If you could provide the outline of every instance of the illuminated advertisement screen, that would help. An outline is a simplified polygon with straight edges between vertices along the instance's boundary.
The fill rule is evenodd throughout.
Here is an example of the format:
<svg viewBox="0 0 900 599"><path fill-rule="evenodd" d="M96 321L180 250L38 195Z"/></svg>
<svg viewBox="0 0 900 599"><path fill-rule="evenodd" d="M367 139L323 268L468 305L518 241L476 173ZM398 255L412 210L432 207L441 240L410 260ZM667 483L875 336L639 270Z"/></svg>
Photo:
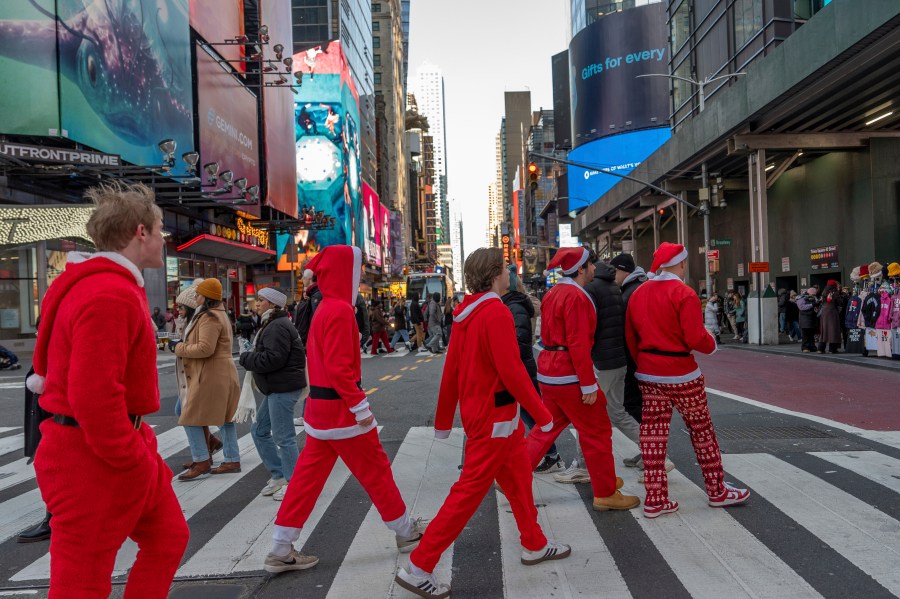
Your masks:
<svg viewBox="0 0 900 599"><path fill-rule="evenodd" d="M296 219L298 212L294 119L294 95L290 87L263 87L263 95L266 184L266 204ZM292 46L291 3L280 0L261 0L260 6L262 23L269 25L270 44L261 47L265 59L276 61L272 63L289 83L294 83L290 66L285 66L283 60L290 57ZM274 46L282 44L287 50L281 61L277 61ZM281 78L275 74L265 76L267 82L276 82Z"/></svg>
<svg viewBox="0 0 900 599"><path fill-rule="evenodd" d="M390 274L393 276L398 276L402 274L406 260L405 249L403 245L403 238L402 234L403 222L403 218L401 212L390 212L389 216L390 222L390 241L392 249L392 258L390 266Z"/></svg>
<svg viewBox="0 0 900 599"><path fill-rule="evenodd" d="M246 177L248 186L259 185L259 173L258 126L256 116L256 98L228 72L202 47L197 47L198 106L200 150L201 164L215 162L219 163L219 175L228 170L234 173L234 180ZM245 206L243 210L258 215L259 207ZM223 196L235 197L236 193Z"/></svg>
<svg viewBox="0 0 900 599"><path fill-rule="evenodd" d="M355 245L362 248L365 244L363 232L364 221L359 152L360 145L359 128L358 94L339 41L333 41L324 46L318 46L293 56L293 69L304 74L302 86L294 97L295 125L296 178L298 206L312 208L336 219L334 229L301 230L294 236L297 258L292 264L288 259L289 234L276 235L276 248L279 271L299 268L322 248L337 244Z"/></svg>
<svg viewBox="0 0 900 599"><path fill-rule="evenodd" d="M42 0L38 2L0 2L0 90L0 133L31 135L60 135L57 71L57 25L54 0Z"/></svg>
<svg viewBox="0 0 900 599"><path fill-rule="evenodd" d="M57 0L59 71L59 92L61 111L61 126L69 138L104 152L117 154L127 161L140 165L159 165L163 158L157 144L164 139L175 139L178 154L193 150L193 109L191 55L187 0L158 0L154 2ZM177 160L175 174L184 173L185 163ZM45 6L54 4L43 0Z"/></svg>
<svg viewBox="0 0 900 599"><path fill-rule="evenodd" d="M605 136L618 134L625 130L636 130L667 125L669 114L669 80L665 77L638 77L649 74L668 74L669 52L666 21L665 3L655 3L605 15L579 32L569 45L570 96L573 140L573 148Z"/></svg>
<svg viewBox="0 0 900 599"><path fill-rule="evenodd" d="M243 0L189 0L189 6L190 26L205 40L210 43L219 43L236 38L244 33ZM241 58L243 46L235 45L221 45L216 47L216 51L227 60L237 60ZM264 18L262 22L269 24L271 29L272 23ZM240 64L234 64L236 68L243 71Z"/></svg>
<svg viewBox="0 0 900 599"><path fill-rule="evenodd" d="M367 183L363 182L363 206L364 210L363 231L364 246L362 247L364 255L364 261L377 266L382 266L382 247L380 242L381 232L381 205L377 195Z"/></svg>
<svg viewBox="0 0 900 599"><path fill-rule="evenodd" d="M392 255L391 224L391 215L390 210L386 207L380 204L380 227L379 244L382 254L382 261L384 265L388 266L393 262Z"/></svg>
<svg viewBox="0 0 900 599"><path fill-rule="evenodd" d="M569 160L597 168L589 170L572 166L567 167L568 200L569 214L575 212L591 204L622 179L605 173L610 172L626 175L630 172L671 137L671 130L666 127L626 133L597 140L580 146L569 153Z"/></svg>

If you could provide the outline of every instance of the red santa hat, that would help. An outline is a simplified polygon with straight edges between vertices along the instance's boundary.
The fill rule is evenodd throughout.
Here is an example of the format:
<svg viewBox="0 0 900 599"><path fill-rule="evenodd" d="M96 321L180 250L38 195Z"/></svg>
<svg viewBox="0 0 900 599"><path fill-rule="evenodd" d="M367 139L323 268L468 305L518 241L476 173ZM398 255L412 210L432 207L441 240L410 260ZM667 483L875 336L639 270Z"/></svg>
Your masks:
<svg viewBox="0 0 900 599"><path fill-rule="evenodd" d="M664 241L654 253L654 258L650 270L651 273L657 273L660 269L675 266L688 258L688 253L684 246L680 244L675 244Z"/></svg>
<svg viewBox="0 0 900 599"><path fill-rule="evenodd" d="M556 268L561 268L563 274L567 276L576 272L588 260L590 253L588 249L583 247L570 247L566 248L559 248L548 266L548 271L545 271L545 275L549 275L549 272Z"/></svg>

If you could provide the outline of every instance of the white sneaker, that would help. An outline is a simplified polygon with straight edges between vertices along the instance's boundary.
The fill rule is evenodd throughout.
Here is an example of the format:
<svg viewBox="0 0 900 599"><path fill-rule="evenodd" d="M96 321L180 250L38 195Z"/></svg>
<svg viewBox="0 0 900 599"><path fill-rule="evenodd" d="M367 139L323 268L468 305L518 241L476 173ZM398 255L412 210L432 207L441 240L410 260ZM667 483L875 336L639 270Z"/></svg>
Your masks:
<svg viewBox="0 0 900 599"><path fill-rule="evenodd" d="M412 551L418 544L422 538L427 525L428 520L420 517L413 520L413 531L411 536L407 538L400 537L395 535L398 550L402 553L406 553Z"/></svg>
<svg viewBox="0 0 900 599"><path fill-rule="evenodd" d="M304 426L304 420L302 417L298 417L293 420L295 426Z"/></svg>
<svg viewBox="0 0 900 599"><path fill-rule="evenodd" d="M750 496L749 490L736 487L730 483L725 482L722 494L718 497L710 497L708 501L709 505L713 507L725 507L733 505L737 505L746 502Z"/></svg>
<svg viewBox="0 0 900 599"><path fill-rule="evenodd" d="M264 570L271 573L280 573L295 570L302 570L314 567L319 562L319 558L315 556L310 556L302 554L292 547L290 553L286 556L277 556L271 553L268 554L264 562Z"/></svg>
<svg viewBox="0 0 900 599"><path fill-rule="evenodd" d="M403 588L420 597L427 599L443 599L450 596L450 587L442 583L438 583L433 574L427 574L424 576L417 576L408 572L405 567L400 567L394 581Z"/></svg>
<svg viewBox="0 0 900 599"><path fill-rule="evenodd" d="M273 500L278 501L282 501L288 489L288 484L285 484L272 495Z"/></svg>
<svg viewBox="0 0 900 599"><path fill-rule="evenodd" d="M266 485L260 492L261 495L266 496L271 496L275 494L280 489L288 484L284 478L273 478L268 481Z"/></svg>
<svg viewBox="0 0 900 599"><path fill-rule="evenodd" d="M571 547L567 545L548 540L546 547L538 551L533 552L526 550L522 550L521 563L525 565L536 565L545 561L564 559L571 554Z"/></svg>
<svg viewBox="0 0 900 599"><path fill-rule="evenodd" d="M573 459L573 461L565 471L552 475L557 482L566 484L589 483L590 481L590 476L587 469L581 467L577 459Z"/></svg>

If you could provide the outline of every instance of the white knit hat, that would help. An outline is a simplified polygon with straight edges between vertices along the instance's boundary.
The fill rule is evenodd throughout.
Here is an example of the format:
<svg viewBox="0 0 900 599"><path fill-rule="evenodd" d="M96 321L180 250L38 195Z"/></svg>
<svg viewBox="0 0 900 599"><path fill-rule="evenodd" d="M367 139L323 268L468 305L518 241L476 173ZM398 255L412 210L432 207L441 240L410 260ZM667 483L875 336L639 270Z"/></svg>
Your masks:
<svg viewBox="0 0 900 599"><path fill-rule="evenodd" d="M185 306L192 309L196 309L201 305L202 301L197 292L197 284L203 280L198 278L192 285L181 292L176 299L176 304Z"/></svg>
<svg viewBox="0 0 900 599"><path fill-rule="evenodd" d="M266 287L258 291L258 296L269 301L273 304L280 308L284 308L287 300L287 296L273 287Z"/></svg>

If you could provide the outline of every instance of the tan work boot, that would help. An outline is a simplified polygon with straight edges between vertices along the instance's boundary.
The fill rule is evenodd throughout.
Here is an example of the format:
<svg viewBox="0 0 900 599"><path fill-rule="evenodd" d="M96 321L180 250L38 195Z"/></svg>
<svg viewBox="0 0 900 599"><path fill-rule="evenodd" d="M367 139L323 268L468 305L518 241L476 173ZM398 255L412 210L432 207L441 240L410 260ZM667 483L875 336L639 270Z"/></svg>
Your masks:
<svg viewBox="0 0 900 599"><path fill-rule="evenodd" d="M608 497L595 497L593 501L593 509L596 511L619 510L625 510L632 509L640 505L640 500L637 496L623 495L618 489L614 494Z"/></svg>
<svg viewBox="0 0 900 599"><path fill-rule="evenodd" d="M234 462L224 462L211 470L212 474L241 473L241 466L239 461Z"/></svg>
<svg viewBox="0 0 900 599"><path fill-rule="evenodd" d="M198 462L194 462L189 469L178 476L178 480L182 482L188 482L202 478L206 478L210 474L212 461L208 459Z"/></svg>

